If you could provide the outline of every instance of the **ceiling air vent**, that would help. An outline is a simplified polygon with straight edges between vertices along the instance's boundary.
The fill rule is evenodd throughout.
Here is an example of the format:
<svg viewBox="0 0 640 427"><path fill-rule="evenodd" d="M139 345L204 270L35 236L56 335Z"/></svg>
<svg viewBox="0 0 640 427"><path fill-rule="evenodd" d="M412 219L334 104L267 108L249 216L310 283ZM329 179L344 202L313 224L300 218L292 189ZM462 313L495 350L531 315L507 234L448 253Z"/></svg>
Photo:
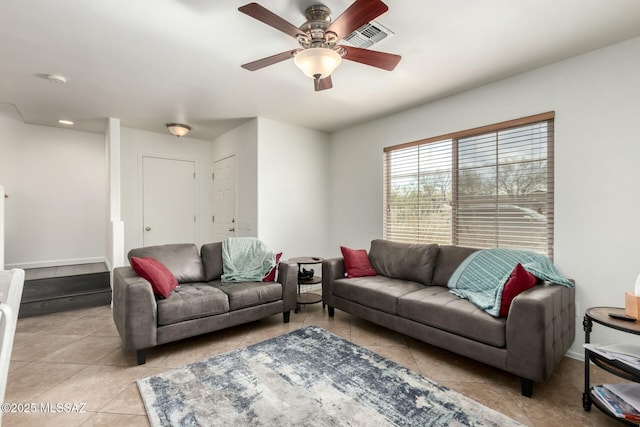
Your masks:
<svg viewBox="0 0 640 427"><path fill-rule="evenodd" d="M343 41L352 46L362 48L367 48L389 36L393 36L394 33L377 22L373 21L367 24L366 24L344 38Z"/></svg>

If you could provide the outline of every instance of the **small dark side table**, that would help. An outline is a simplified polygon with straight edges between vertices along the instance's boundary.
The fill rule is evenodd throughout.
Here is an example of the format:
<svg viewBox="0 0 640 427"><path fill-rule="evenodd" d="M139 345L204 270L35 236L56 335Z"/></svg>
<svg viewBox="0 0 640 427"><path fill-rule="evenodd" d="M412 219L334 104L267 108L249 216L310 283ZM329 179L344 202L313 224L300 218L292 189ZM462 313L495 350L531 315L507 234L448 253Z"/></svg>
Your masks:
<svg viewBox="0 0 640 427"><path fill-rule="evenodd" d="M640 382L640 371L622 363L608 360L601 356L585 348L585 360L583 406L584 411L590 411L592 404L609 416L625 424L635 426L639 424L617 417L604 407L593 394L594 393L590 384L590 363L592 362L598 367L619 377L635 382ZM614 307L593 307L586 310L583 322L583 327L585 334L585 343L590 343L590 335L592 328L594 322L609 328L636 335L640 335L640 321L633 322L615 319L610 317L608 313L613 313L621 315L625 314L624 308Z"/></svg>
<svg viewBox="0 0 640 427"><path fill-rule="evenodd" d="M313 278L305 279L298 279L298 290L297 303L295 311L297 313L301 305L308 305L323 302L322 295L312 292L301 292L301 286L313 285L322 283L322 277L314 274ZM303 267L309 265L321 265L323 260L322 258L316 257L296 257L289 260L298 263L298 272L301 272Z"/></svg>

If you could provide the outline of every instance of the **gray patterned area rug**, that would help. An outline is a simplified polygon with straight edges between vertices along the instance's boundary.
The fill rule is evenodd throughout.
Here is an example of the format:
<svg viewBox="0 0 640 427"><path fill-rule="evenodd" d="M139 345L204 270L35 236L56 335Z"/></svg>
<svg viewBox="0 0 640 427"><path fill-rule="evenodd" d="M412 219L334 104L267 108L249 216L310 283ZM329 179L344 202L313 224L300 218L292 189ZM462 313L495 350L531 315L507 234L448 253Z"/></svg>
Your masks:
<svg viewBox="0 0 640 427"><path fill-rule="evenodd" d="M520 426L515 421L454 391L448 389L370 351L347 341L319 327L311 326L240 349L137 381L151 425L156 426L284 426L292 425L320 426Z"/></svg>

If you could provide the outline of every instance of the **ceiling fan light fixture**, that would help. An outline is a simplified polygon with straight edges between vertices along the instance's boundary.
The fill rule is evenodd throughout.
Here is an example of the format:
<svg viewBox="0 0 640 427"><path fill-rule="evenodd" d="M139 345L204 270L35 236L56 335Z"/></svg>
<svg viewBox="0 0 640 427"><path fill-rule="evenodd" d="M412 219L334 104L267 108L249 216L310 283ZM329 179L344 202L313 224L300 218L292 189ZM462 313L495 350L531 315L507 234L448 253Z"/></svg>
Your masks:
<svg viewBox="0 0 640 427"><path fill-rule="evenodd" d="M295 55L294 60L295 64L310 78L315 79L323 79L330 76L341 63L342 59L341 55L332 49L319 47L315 48L312 47L299 52Z"/></svg>
<svg viewBox="0 0 640 427"><path fill-rule="evenodd" d="M181 137L186 135L191 129L191 127L187 125L178 123L167 123L166 126L169 131L174 135L177 137Z"/></svg>

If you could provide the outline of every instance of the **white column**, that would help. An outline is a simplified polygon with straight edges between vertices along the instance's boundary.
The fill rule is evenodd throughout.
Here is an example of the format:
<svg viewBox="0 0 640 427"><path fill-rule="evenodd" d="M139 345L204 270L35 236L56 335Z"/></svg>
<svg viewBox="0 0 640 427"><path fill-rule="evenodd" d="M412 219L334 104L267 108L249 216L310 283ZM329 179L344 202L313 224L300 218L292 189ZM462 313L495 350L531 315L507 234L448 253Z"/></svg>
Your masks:
<svg viewBox="0 0 640 427"><path fill-rule="evenodd" d="M116 118L109 118L108 121L106 135L106 142L108 169L109 185L109 235L107 240L109 247L107 251L108 261L111 268L113 268L125 265L124 254L124 224L121 218L121 168L120 145L120 120Z"/></svg>

